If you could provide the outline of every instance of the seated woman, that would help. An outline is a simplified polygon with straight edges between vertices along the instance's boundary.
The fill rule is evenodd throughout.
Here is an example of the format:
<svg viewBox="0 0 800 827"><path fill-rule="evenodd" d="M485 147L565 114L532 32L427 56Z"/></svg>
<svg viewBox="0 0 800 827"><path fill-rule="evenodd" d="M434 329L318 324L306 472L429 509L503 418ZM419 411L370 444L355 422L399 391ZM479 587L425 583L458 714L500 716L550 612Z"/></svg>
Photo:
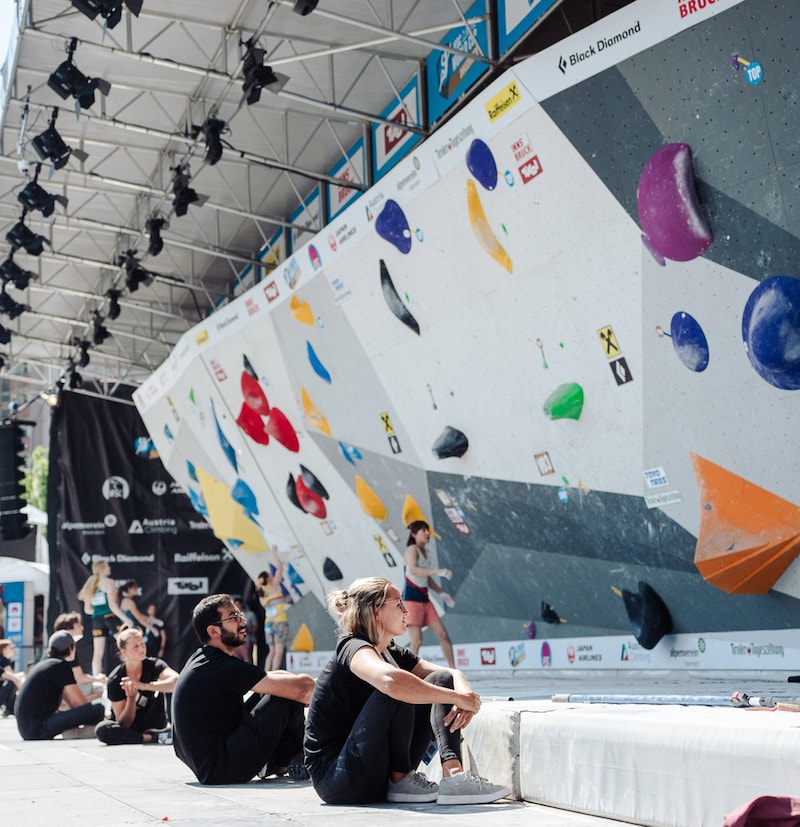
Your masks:
<svg viewBox="0 0 800 827"><path fill-rule="evenodd" d="M95 727L95 735L102 742L109 745L150 743L171 744L171 733L166 731L167 721L165 694L173 692L178 673L160 658L148 657L142 631L137 628L128 628L118 634L117 642L123 662L108 676L107 693L115 719L102 721Z"/></svg>
<svg viewBox="0 0 800 827"><path fill-rule="evenodd" d="M21 671L15 671L14 666L15 645L12 640L3 638L0 642L0 708L4 717L13 715L17 692L25 681L25 673Z"/></svg>
<svg viewBox="0 0 800 827"><path fill-rule="evenodd" d="M407 610L395 585L381 577L357 579L347 590L334 591L328 596L329 607L339 613L340 638L335 652L318 679L308 711L304 742L305 758L315 790L325 802L333 804L357 804L385 800L392 802L432 802L444 804L489 803L509 795L511 789L493 784L464 770L461 759L461 731L479 710L481 701L459 670L439 667L394 644L393 637L405 633ZM438 742L443 778L439 786L415 771L433 736Z"/></svg>

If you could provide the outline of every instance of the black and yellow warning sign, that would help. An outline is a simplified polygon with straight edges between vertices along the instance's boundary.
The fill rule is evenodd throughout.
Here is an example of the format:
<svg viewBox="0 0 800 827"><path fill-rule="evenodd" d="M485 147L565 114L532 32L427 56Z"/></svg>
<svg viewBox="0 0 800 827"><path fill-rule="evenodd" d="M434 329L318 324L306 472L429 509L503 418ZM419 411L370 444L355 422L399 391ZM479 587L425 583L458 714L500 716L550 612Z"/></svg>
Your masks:
<svg viewBox="0 0 800 827"><path fill-rule="evenodd" d="M389 550L381 534L374 534L373 538L380 552L383 553L387 552Z"/></svg>
<svg viewBox="0 0 800 827"><path fill-rule="evenodd" d="M384 412L380 414L380 415L384 430L387 435L393 435L395 432L394 428L392 424L390 416L388 412Z"/></svg>
<svg viewBox="0 0 800 827"><path fill-rule="evenodd" d="M611 359L621 355L621 349L618 342L611 325L609 325L597 330L607 358Z"/></svg>

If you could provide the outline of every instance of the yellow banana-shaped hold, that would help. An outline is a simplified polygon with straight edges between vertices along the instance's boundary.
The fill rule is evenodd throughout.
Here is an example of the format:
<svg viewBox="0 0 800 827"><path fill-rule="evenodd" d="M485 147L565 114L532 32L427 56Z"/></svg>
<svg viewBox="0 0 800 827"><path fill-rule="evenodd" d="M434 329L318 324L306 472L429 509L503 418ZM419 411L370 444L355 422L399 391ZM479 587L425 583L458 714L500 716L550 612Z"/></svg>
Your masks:
<svg viewBox="0 0 800 827"><path fill-rule="evenodd" d="M490 227L473 179L467 179L467 200L469 220L474 234L478 242L489 255L510 273L514 270L512 261Z"/></svg>
<svg viewBox="0 0 800 827"><path fill-rule="evenodd" d="M329 424L326 418L316 407L310 398L305 388L301 386L301 400L304 413L309 422L318 429L329 436L332 436Z"/></svg>

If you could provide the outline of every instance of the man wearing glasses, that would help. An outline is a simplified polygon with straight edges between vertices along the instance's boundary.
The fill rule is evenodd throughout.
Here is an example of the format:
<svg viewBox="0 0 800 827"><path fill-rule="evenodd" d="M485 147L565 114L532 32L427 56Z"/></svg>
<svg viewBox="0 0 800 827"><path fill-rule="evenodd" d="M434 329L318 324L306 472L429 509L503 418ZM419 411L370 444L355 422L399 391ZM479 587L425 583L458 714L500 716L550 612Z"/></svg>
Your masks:
<svg viewBox="0 0 800 827"><path fill-rule="evenodd" d="M302 744L304 724L304 708L310 700L316 682L309 676L281 670L267 671L233 656L234 649L246 642L247 627L246 616L237 609L230 595L216 594L203 598L193 610L192 624L201 646L188 660L176 682L172 703L174 751L203 784L223 784L246 783L262 771L262 775L290 773L295 778L308 778L302 762Z"/></svg>

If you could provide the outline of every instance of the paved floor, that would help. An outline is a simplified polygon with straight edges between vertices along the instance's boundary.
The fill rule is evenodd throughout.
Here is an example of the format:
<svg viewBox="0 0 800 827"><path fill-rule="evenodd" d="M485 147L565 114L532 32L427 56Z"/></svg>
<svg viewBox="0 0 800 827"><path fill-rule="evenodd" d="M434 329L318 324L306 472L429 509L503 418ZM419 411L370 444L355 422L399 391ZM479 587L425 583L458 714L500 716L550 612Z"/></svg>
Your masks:
<svg viewBox="0 0 800 827"><path fill-rule="evenodd" d="M330 807L321 802L309 784L276 779L226 787L202 787L167 746L105 746L93 739L26 743L19 738L14 718L0 719L0 772L3 794L3 822L21 827L96 825L100 827L162 823L189 825L291 825L295 827L368 827L389 822L395 827L415 826L436 816L448 818L461 827L485 827L488 818L505 827L535 824L539 827L612 827L623 823L513 800L469 807L426 805L380 805L356 807ZM560 680L557 674L544 677L471 678L473 685L488 703L492 697L524 699L548 697L554 693L574 692L579 693L608 692L727 694L737 689L752 693L792 695L784 675L763 676L759 679L696 678L659 674L630 676L594 674Z"/></svg>

